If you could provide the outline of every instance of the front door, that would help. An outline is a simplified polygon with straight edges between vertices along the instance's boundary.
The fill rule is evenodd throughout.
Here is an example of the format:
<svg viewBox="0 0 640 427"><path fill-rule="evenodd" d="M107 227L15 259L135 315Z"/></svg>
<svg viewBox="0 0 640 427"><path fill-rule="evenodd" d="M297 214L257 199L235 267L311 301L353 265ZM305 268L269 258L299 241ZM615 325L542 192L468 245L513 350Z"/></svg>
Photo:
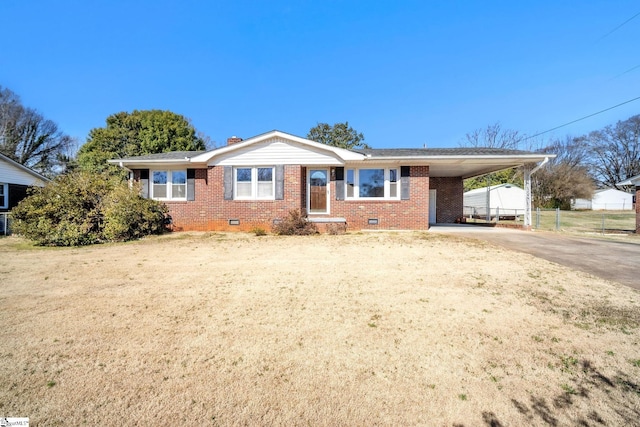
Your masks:
<svg viewBox="0 0 640 427"><path fill-rule="evenodd" d="M308 182L309 206L309 213L328 213L328 186L329 182L328 177L328 169L310 169L309 172Z"/></svg>

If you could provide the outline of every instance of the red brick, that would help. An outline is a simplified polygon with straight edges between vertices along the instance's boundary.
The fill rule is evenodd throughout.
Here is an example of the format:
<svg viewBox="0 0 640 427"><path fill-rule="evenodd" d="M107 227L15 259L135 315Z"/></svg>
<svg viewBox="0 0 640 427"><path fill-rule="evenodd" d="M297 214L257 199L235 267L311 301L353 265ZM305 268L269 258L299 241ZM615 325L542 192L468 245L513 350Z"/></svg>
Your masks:
<svg viewBox="0 0 640 427"><path fill-rule="evenodd" d="M306 167L294 165L286 165L285 172L284 200L249 201L237 200L224 200L223 175L223 167L210 167L206 169L197 169L195 175L195 201L165 202L169 209L175 230L221 231L250 231L254 226L270 230L275 219L285 218L289 211L296 209L304 211L306 207ZM327 217L340 217L346 219L348 230L381 229L390 230L399 229L425 230L429 228L429 188L437 189L437 222L453 222L462 215L463 191L462 180L458 178L429 178L429 166L411 166L410 173L410 200L383 200L379 201L337 200L333 197L330 201L330 215L313 215L318 218ZM335 181L330 181L330 193L336 195ZM229 225L230 218L240 220L240 225ZM369 225L369 219L378 219L378 225ZM328 227L324 224L319 224L319 229L324 230ZM135 179L139 179L139 171L134 172Z"/></svg>

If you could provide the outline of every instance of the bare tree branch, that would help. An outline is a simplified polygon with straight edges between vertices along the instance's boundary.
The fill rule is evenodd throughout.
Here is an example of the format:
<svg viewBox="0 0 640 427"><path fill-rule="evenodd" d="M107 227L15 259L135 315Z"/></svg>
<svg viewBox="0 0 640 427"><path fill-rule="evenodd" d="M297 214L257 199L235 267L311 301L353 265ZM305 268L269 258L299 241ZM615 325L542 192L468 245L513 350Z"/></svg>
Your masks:
<svg viewBox="0 0 640 427"><path fill-rule="evenodd" d="M35 110L23 106L17 95L8 89L0 87L0 152L11 159L45 175L55 175L63 155L68 157L69 148L73 146L74 141L69 136L64 134L53 121L46 119Z"/></svg>

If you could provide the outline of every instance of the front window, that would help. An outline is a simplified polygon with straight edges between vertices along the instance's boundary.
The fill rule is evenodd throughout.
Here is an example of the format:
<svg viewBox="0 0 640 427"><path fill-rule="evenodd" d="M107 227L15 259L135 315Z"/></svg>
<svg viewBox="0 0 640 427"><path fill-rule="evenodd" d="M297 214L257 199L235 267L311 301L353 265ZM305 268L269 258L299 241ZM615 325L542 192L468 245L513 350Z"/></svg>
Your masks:
<svg viewBox="0 0 640 427"><path fill-rule="evenodd" d="M235 199L262 199L273 200L275 197L274 167L243 167L235 169L234 178L235 192Z"/></svg>
<svg viewBox="0 0 640 427"><path fill-rule="evenodd" d="M273 198L274 192L273 168L257 168L257 176L258 180L257 193L257 198Z"/></svg>
<svg viewBox="0 0 640 427"><path fill-rule="evenodd" d="M151 197L155 199L169 199L186 200L187 184L187 175L186 170L157 170L152 172L152 184L151 188L152 192Z"/></svg>
<svg viewBox="0 0 640 427"><path fill-rule="evenodd" d="M346 188L346 199L399 199L398 178L398 168L368 168L366 169L347 169L345 182Z"/></svg>
<svg viewBox="0 0 640 427"><path fill-rule="evenodd" d="M0 184L0 208L7 208L7 198L8 200L7 193L7 184L1 183Z"/></svg>
<svg viewBox="0 0 640 427"><path fill-rule="evenodd" d="M359 198L384 197L384 169L359 169Z"/></svg>

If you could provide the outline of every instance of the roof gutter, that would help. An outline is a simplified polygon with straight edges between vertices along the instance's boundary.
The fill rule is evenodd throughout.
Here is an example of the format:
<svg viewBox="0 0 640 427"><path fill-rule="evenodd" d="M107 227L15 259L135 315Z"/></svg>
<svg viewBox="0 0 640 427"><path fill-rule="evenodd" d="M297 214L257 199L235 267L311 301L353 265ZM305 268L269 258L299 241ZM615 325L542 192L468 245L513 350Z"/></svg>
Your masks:
<svg viewBox="0 0 640 427"><path fill-rule="evenodd" d="M364 160L369 160L376 161L383 160L381 161L390 160L465 160L488 159L502 159L517 160L538 159L542 156L536 155L515 155L511 156L489 155L436 155L414 156L371 156L371 154L366 154ZM544 161L548 161L548 157L545 157Z"/></svg>
<svg viewBox="0 0 640 427"><path fill-rule="evenodd" d="M130 160L125 160L125 161L117 159L113 160L106 161L111 164L115 164L119 166L123 167L124 163L129 164L190 164L191 162L189 158L183 159L164 159Z"/></svg>

